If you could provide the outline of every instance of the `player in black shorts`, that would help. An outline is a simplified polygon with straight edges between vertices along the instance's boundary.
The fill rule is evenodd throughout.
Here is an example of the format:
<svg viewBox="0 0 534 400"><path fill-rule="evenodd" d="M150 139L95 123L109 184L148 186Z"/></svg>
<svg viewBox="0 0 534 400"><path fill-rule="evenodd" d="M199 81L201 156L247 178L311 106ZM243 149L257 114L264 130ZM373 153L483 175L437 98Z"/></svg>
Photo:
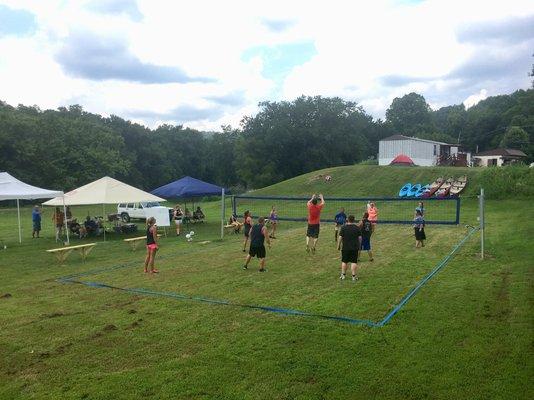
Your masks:
<svg viewBox="0 0 534 400"><path fill-rule="evenodd" d="M355 218L353 215L349 215L347 222L340 230L338 240L338 250L341 250L341 274L340 279L344 280L346 276L346 272L349 263L351 264L352 280L355 281L358 279L356 275L357 269L358 254L361 243L361 231L355 222Z"/></svg>
<svg viewBox="0 0 534 400"><path fill-rule="evenodd" d="M267 229L264 225L265 217L260 217L257 224L254 225L250 230L250 243L249 254L247 255L243 269L246 270L250 261L252 257L257 257L260 262L260 267L259 271L262 272L266 271L265 268L265 264L266 250L264 244L265 238L270 249L271 245Z"/></svg>

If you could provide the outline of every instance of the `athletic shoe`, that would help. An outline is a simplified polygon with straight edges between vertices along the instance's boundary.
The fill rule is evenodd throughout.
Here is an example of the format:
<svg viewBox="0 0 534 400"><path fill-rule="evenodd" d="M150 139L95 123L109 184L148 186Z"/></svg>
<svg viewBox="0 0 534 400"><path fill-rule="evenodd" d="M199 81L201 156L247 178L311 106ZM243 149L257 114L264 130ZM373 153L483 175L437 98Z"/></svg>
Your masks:
<svg viewBox="0 0 534 400"><path fill-rule="evenodd" d="M259 272L267 272L267 269L263 268L261 268L260 267Z"/></svg>
<svg viewBox="0 0 534 400"><path fill-rule="evenodd" d="M340 276L340 280L345 280L346 277L345 274L341 274Z"/></svg>
<svg viewBox="0 0 534 400"><path fill-rule="evenodd" d="M310 251L310 249L308 245L306 247L306 252L309 253Z"/></svg>
<svg viewBox="0 0 534 400"><path fill-rule="evenodd" d="M316 251L315 247L313 247L311 248L312 254L315 254L315 249Z"/></svg>
<svg viewBox="0 0 534 400"><path fill-rule="evenodd" d="M248 266L247 265L243 265L242 269L245 270L249 269L248 268Z"/></svg>
<svg viewBox="0 0 534 400"><path fill-rule="evenodd" d="M354 282L358 280L358 277L353 275L352 277L352 281Z"/></svg>
<svg viewBox="0 0 534 400"><path fill-rule="evenodd" d="M371 257L370 262L373 262L375 260L372 258Z"/></svg>
<svg viewBox="0 0 534 400"><path fill-rule="evenodd" d="M241 250L244 252L246 252L246 249Z"/></svg>

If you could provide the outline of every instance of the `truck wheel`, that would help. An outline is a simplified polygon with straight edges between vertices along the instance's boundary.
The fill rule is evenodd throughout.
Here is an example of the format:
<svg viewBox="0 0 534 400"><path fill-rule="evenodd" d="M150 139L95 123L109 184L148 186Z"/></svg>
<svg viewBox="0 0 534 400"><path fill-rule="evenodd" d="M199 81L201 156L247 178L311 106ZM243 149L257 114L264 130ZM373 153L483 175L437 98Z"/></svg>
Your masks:
<svg viewBox="0 0 534 400"><path fill-rule="evenodd" d="M130 217L128 213L124 212L122 213L121 214L121 220L125 223L129 223L130 221Z"/></svg>

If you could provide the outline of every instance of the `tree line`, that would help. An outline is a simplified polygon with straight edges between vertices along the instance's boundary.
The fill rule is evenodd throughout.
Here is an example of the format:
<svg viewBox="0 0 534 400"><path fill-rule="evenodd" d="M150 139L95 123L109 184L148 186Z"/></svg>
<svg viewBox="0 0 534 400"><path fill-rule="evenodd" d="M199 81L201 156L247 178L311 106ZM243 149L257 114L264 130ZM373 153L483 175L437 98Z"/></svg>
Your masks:
<svg viewBox="0 0 534 400"><path fill-rule="evenodd" d="M178 125L164 125L151 129L116 116L105 117L85 111L79 104L48 111L22 105L14 107L0 101L0 171L6 171L27 182L44 187L69 190L107 175L143 189L149 190L187 175L238 190L261 187L321 168L372 161L377 156L379 140L395 133L453 143L462 143L469 151L481 151L501 146L522 149L533 161L534 149L534 88L507 95L490 97L467 110L463 105L452 105L433 111L422 95L412 93L394 99L387 111L385 120L375 120L357 103L334 97L299 97L293 101L263 102L256 116L245 116L238 128L223 125L222 132L203 132Z"/></svg>

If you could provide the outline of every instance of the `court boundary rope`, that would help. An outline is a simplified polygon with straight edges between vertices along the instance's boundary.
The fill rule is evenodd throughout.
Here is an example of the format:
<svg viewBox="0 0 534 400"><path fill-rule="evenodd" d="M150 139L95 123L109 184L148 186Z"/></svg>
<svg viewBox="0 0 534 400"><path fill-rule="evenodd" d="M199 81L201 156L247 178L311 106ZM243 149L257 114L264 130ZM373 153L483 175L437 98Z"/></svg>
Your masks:
<svg viewBox="0 0 534 400"><path fill-rule="evenodd" d="M138 262L132 262L118 265L107 268L96 269L76 274L72 274L55 279L62 284L77 284L100 289L107 289L116 290L128 293L167 298L172 298L178 300L185 300L257 310L294 316L298 316L316 318L347 323L354 325L363 325L371 327L383 327L407 304L412 297L441 270L451 261L453 257L463 246L472 235L480 229L477 227L469 227L470 231L453 248L439 263L402 297L401 301L397 304L380 320L376 322L368 319L362 319L342 316L328 315L291 309L251 304L247 304L221 299L215 299L199 296L188 295L172 292L163 292L140 288L128 288L111 285L103 282L97 282L87 281L76 279L80 278L129 267L137 266Z"/></svg>

